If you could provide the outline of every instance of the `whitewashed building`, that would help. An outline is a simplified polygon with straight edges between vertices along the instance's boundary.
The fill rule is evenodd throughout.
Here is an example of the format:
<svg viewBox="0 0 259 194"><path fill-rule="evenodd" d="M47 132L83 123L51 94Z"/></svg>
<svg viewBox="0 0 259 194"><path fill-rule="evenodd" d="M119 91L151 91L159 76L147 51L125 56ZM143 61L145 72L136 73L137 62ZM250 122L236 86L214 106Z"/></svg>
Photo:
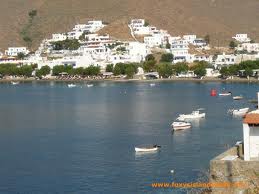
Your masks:
<svg viewBox="0 0 259 194"><path fill-rule="evenodd" d="M9 47L8 50L5 51L5 55L10 56L16 56L20 53L22 53L26 55L30 52L29 51L26 47Z"/></svg>
<svg viewBox="0 0 259 194"><path fill-rule="evenodd" d="M243 43L246 42L250 42L251 40L248 36L247 34L237 34L233 37L232 38L239 42Z"/></svg>
<svg viewBox="0 0 259 194"><path fill-rule="evenodd" d="M175 63L180 62L190 62L188 61L192 60L192 56L189 53L189 46L188 46L189 44L187 40L179 39L181 40L178 40L172 41L171 48L171 53L173 54L174 58L173 62Z"/></svg>
<svg viewBox="0 0 259 194"><path fill-rule="evenodd" d="M145 43L135 42L129 42L128 47L127 45L127 49L129 53L130 59L131 57L132 62L140 62L144 61L146 56L149 54L150 54L150 50Z"/></svg>
<svg viewBox="0 0 259 194"><path fill-rule="evenodd" d="M64 33L58 33L56 34L52 34L52 39L49 40L54 42L58 41L62 41L67 39L67 35Z"/></svg>
<svg viewBox="0 0 259 194"><path fill-rule="evenodd" d="M147 46L152 47L157 47L163 44L163 39L161 35L160 34L158 35L148 36L144 37L144 42Z"/></svg>
<svg viewBox="0 0 259 194"><path fill-rule="evenodd" d="M75 28L74 26L73 31L77 31L86 32L92 33L96 32L104 27L105 27L105 26L101 20L91 20L93 21L88 21L88 23L86 24L79 24L75 25Z"/></svg>
<svg viewBox="0 0 259 194"><path fill-rule="evenodd" d="M213 62L215 67L219 67L220 68L221 66L225 66L232 65L236 64L236 60L237 56L233 54L226 54L224 53L220 55L217 55L217 57L215 61Z"/></svg>
<svg viewBox="0 0 259 194"><path fill-rule="evenodd" d="M239 44L237 48L235 49L239 51L256 52L259 52L259 43L242 43L244 44Z"/></svg>
<svg viewBox="0 0 259 194"><path fill-rule="evenodd" d="M244 160L246 161L259 160L259 111L257 108L257 110L250 112L246 115L244 120L243 121L243 134L244 152ZM259 96L259 92L257 95Z"/></svg>
<svg viewBox="0 0 259 194"><path fill-rule="evenodd" d="M79 39L79 37L84 33L81 31L72 31L67 33L67 38L70 39Z"/></svg>
<svg viewBox="0 0 259 194"><path fill-rule="evenodd" d="M132 19L130 25L131 28L134 34L139 35L150 35L151 33L151 31L155 31L157 29L154 27L145 26L145 20L143 19Z"/></svg>
<svg viewBox="0 0 259 194"><path fill-rule="evenodd" d="M187 43L193 43L196 38L197 38L196 35L183 35L183 39L187 41L189 42Z"/></svg>

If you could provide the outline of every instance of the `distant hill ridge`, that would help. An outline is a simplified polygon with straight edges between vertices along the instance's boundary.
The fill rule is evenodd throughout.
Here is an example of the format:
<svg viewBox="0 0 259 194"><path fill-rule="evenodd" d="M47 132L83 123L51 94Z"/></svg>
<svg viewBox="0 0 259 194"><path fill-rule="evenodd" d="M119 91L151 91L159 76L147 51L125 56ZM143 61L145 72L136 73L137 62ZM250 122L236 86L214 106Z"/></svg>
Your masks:
<svg viewBox="0 0 259 194"><path fill-rule="evenodd" d="M69 31L76 23L80 23L90 19L101 19L110 23L110 26L103 30L102 33L109 32L114 38L130 39L129 31L126 26L129 20L133 18L143 18L148 20L150 24L169 31L173 35L178 35L192 33L202 36L209 34L214 45L221 45L228 42L235 33L248 33L252 39L259 40L259 0L169 0L67 0L10 0L1 2L0 11L0 47L2 50L9 46L26 45L21 36L21 32L28 23L28 12L33 9L37 10L37 15L33 20L28 29L28 34L32 40L32 47L36 48L42 39L50 36L53 33Z"/></svg>

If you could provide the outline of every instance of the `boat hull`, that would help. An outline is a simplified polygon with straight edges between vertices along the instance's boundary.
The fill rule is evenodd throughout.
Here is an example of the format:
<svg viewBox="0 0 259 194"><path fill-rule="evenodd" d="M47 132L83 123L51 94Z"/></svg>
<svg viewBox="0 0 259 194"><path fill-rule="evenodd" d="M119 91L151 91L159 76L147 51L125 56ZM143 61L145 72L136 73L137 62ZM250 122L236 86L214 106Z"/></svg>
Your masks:
<svg viewBox="0 0 259 194"><path fill-rule="evenodd" d="M141 148L135 147L135 152L153 152L158 151L158 147L150 148Z"/></svg>

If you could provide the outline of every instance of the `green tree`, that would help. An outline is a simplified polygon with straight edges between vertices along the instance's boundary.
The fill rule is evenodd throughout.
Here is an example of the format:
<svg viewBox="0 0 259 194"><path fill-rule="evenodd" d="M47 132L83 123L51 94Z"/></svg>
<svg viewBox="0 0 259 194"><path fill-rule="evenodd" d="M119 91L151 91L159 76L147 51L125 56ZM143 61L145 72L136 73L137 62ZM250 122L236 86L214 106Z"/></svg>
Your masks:
<svg viewBox="0 0 259 194"><path fill-rule="evenodd" d="M126 67L125 72L127 76L127 78L133 78L134 73L135 75L135 70L133 66L131 65L130 65Z"/></svg>
<svg viewBox="0 0 259 194"><path fill-rule="evenodd" d="M170 49L171 47L171 45L168 40L166 44L166 49Z"/></svg>
<svg viewBox="0 0 259 194"><path fill-rule="evenodd" d="M222 67L220 70L220 74L224 77L230 76L231 75L229 71L228 67Z"/></svg>
<svg viewBox="0 0 259 194"><path fill-rule="evenodd" d="M161 62L167 62L171 63L172 62L174 57L172 53L164 53L166 54L162 54L160 61Z"/></svg>
<svg viewBox="0 0 259 194"><path fill-rule="evenodd" d="M144 26L146 27L149 26L149 22L145 20Z"/></svg>
<svg viewBox="0 0 259 194"><path fill-rule="evenodd" d="M155 61L155 59L154 55L150 54L149 54L145 57L145 61Z"/></svg>
<svg viewBox="0 0 259 194"><path fill-rule="evenodd" d="M122 74L120 66L116 64L113 70L113 73L115 76L120 75Z"/></svg>
<svg viewBox="0 0 259 194"><path fill-rule="evenodd" d="M65 39L67 40L52 42L52 46L54 50L77 50L80 46L80 44L78 40L76 39Z"/></svg>
<svg viewBox="0 0 259 194"><path fill-rule="evenodd" d="M108 64L106 67L106 72L113 72L113 64Z"/></svg>
<svg viewBox="0 0 259 194"><path fill-rule="evenodd" d="M33 9L35 10L28 11L30 12L28 14L31 19L33 19L37 14L37 10Z"/></svg>
<svg viewBox="0 0 259 194"><path fill-rule="evenodd" d="M166 64L160 64L157 66L157 70L159 74L160 77L166 78L170 77L173 73L172 65L170 64L164 63Z"/></svg>
<svg viewBox="0 0 259 194"><path fill-rule="evenodd" d="M33 70L32 66L28 65L24 65L20 67L18 71L20 76L21 75L28 77L31 77L32 75Z"/></svg>
<svg viewBox="0 0 259 194"><path fill-rule="evenodd" d="M173 70L175 73L176 74L181 74L179 73L187 72L189 68L187 64L188 63L184 63L180 62L173 65Z"/></svg>
<svg viewBox="0 0 259 194"><path fill-rule="evenodd" d="M230 40L229 46L232 50L233 49L237 47L237 43L236 42L232 40L231 42Z"/></svg>
<svg viewBox="0 0 259 194"><path fill-rule="evenodd" d="M17 54L17 59L22 60L25 58L25 54L21 52Z"/></svg>
<svg viewBox="0 0 259 194"><path fill-rule="evenodd" d="M145 61L143 65L143 68L145 72L151 72L155 71L155 69L156 61L154 60L147 60L149 61Z"/></svg>
<svg viewBox="0 0 259 194"><path fill-rule="evenodd" d="M210 35L208 34L206 35L205 35L204 39L207 44L211 43L210 42Z"/></svg>
<svg viewBox="0 0 259 194"><path fill-rule="evenodd" d="M245 72L244 72L246 76L252 76L253 74L253 72L251 68L249 67L248 66L245 70Z"/></svg>

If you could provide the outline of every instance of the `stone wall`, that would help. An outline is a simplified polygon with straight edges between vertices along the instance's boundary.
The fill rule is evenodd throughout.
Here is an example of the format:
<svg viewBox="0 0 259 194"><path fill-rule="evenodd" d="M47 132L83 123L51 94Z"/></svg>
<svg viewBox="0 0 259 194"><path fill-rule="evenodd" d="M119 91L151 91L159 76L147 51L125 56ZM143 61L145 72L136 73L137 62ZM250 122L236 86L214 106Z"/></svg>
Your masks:
<svg viewBox="0 0 259 194"><path fill-rule="evenodd" d="M237 147L233 147L210 161L210 183L226 182L231 183L244 182L249 187L245 188L242 188L234 186L230 188L212 188L212 194L234 194L239 193L237 194L246 193L259 193L259 190L255 191L259 186L259 161L245 161L240 157L232 161L228 160L221 160L226 156L233 156L238 155L238 151L241 151Z"/></svg>

